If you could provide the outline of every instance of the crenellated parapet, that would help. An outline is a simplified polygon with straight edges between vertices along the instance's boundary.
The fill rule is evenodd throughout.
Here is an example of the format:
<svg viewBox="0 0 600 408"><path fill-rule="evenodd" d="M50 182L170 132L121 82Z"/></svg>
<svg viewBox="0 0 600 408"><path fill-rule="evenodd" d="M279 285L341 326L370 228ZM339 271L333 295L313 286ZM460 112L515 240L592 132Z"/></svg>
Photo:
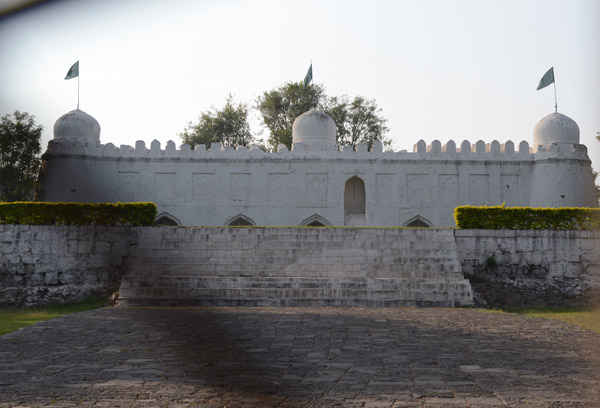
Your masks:
<svg viewBox="0 0 600 408"><path fill-rule="evenodd" d="M587 159L587 149L584 145L563 143L555 143L530 147L528 141L521 141L516 147L513 141L499 142L495 140L488 144L481 140L474 143L464 139L458 147L455 141L450 140L443 144L438 140L434 140L428 146L423 139L415 144L412 152L387 150L383 151L382 141L376 140L370 150L364 142L354 146L343 146L338 150L320 150L303 142L295 143L292 150L281 144L275 153L263 152L257 144L233 147L214 143L208 148L203 143L192 147L186 143L177 147L174 141L168 141L164 146L157 140L151 141L149 148L143 140L136 141L135 146L124 145L116 146L112 143L102 144L98 141L86 139L56 139L49 142L46 154L65 156L81 156L115 158L175 159L180 160L208 158L234 159L246 157L253 158L278 159L292 157L313 157L339 159L343 158L370 159L382 157L388 159L469 160L531 160L539 158L557 156L576 159Z"/></svg>

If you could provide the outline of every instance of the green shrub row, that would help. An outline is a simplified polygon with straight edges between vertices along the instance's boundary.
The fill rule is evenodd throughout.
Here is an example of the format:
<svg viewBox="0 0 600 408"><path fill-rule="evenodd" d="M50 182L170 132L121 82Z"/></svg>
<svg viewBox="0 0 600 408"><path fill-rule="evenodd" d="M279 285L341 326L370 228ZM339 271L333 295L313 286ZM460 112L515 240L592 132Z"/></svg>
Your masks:
<svg viewBox="0 0 600 408"><path fill-rule="evenodd" d="M157 213L157 208L155 204L150 202L120 203L113 204L109 203L92 204L86 203L60 203L38 202L13 202L11 203L0 203L0 224L58 225L132 225L136 226L147 225L152 225Z"/></svg>
<svg viewBox="0 0 600 408"><path fill-rule="evenodd" d="M600 230L600 208L542 208L520 207L488 206L460 206L455 209L454 215L457 227L461 229L503 229L570 230Z"/></svg>

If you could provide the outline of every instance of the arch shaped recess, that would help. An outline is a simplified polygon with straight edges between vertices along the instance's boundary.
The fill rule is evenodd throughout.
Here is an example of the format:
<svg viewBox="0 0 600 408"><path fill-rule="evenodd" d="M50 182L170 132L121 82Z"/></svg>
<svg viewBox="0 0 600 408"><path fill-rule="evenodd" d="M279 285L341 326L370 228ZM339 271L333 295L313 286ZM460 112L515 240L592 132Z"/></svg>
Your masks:
<svg viewBox="0 0 600 408"><path fill-rule="evenodd" d="M311 226L315 227L322 226L332 226L332 224L327 220L323 217L317 214L314 214L302 221L299 225L302 226Z"/></svg>
<svg viewBox="0 0 600 408"><path fill-rule="evenodd" d="M416 216L408 220L405 224L406 227L416 227L427 228L431 228L434 226L433 225L430 221L419 215Z"/></svg>
<svg viewBox="0 0 600 408"><path fill-rule="evenodd" d="M181 222L175 217L169 213L167 212L162 212L156 216L154 221L153 226L180 226Z"/></svg>
<svg viewBox="0 0 600 408"><path fill-rule="evenodd" d="M238 215L232 217L227 220L225 224L227 226L254 226L256 225L252 219L242 214L238 214Z"/></svg>

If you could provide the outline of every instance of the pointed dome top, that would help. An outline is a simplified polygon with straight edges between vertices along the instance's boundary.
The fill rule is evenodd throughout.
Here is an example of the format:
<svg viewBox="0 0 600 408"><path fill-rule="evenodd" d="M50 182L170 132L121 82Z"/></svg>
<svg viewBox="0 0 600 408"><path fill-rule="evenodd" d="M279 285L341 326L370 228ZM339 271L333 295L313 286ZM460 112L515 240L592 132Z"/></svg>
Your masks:
<svg viewBox="0 0 600 408"><path fill-rule="evenodd" d="M540 120L536 125L534 129L534 146L541 145L549 145L553 143L566 143L579 144L580 140L580 131L576 122L565 115L558 113L551 113Z"/></svg>
<svg viewBox="0 0 600 408"><path fill-rule="evenodd" d="M76 109L61 116L54 124L54 139L89 139L99 141L100 139L100 126L97 120L90 115L78 109Z"/></svg>

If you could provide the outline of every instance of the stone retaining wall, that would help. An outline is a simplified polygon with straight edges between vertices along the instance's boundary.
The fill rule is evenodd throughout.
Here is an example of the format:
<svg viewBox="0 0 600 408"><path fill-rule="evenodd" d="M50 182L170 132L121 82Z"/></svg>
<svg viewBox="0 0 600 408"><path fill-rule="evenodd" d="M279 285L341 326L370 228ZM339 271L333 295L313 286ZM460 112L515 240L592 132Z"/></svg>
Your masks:
<svg viewBox="0 0 600 408"><path fill-rule="evenodd" d="M464 273L471 279L476 305L502 306L600 303L600 232L455 230L458 255ZM73 301L96 295L108 296L117 290L132 246L137 245L139 232L140 227L30 226L0 225L0 305L25 306L47 303ZM373 235L373 229L364 229L364 234ZM386 229L381 229L381 235L378 239L384 239Z"/></svg>
<svg viewBox="0 0 600 408"><path fill-rule="evenodd" d="M577 305L600 304L600 232L573 231L523 230L455 230L455 237L463 272L470 280L473 288L475 304L502 307L509 307L539 305Z"/></svg>
<svg viewBox="0 0 600 408"><path fill-rule="evenodd" d="M41 304L77 301L96 296L108 296L118 290L124 266L124 261L129 252L130 244L135 241L136 232L128 227L53 226L5 225L0 225L0 306L29 306Z"/></svg>

